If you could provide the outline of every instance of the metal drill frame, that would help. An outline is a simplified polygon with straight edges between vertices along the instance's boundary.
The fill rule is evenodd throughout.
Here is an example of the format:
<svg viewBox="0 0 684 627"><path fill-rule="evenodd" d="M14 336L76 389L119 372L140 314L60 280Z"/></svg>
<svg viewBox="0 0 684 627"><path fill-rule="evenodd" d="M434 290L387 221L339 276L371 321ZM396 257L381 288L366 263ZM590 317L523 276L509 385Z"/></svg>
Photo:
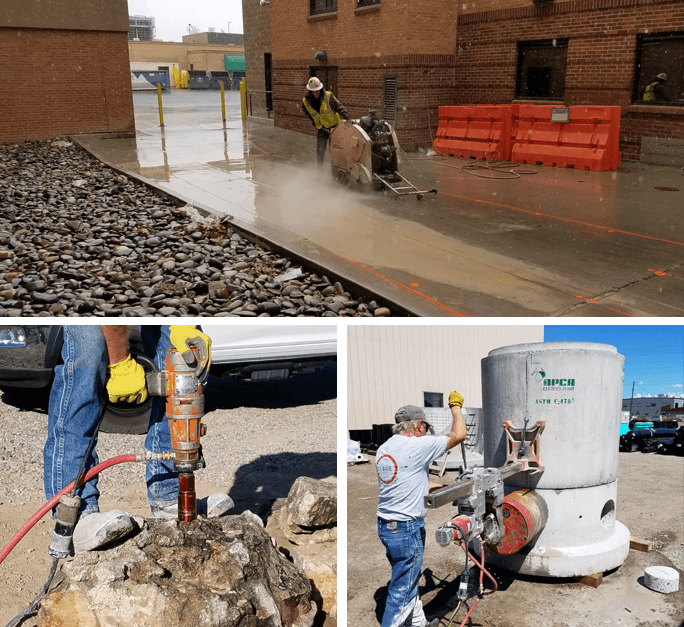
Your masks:
<svg viewBox="0 0 684 627"><path fill-rule="evenodd" d="M503 426L506 436L507 456L504 467L512 464L519 463L523 464L523 471L531 471L531 475L538 472L543 472L544 466L540 458L541 453L540 436L545 427L545 421L537 422L531 427L527 427L526 421L522 428L516 427L508 421L504 421Z"/></svg>
<svg viewBox="0 0 684 627"><path fill-rule="evenodd" d="M463 480L455 484L439 489L424 497L424 503L427 509L436 509L443 506L451 504L456 505L458 500L468 496L476 489L474 479L474 473ZM483 480L481 486L490 485L493 487L491 476L498 476L502 481L508 477L523 471L523 464L519 462L515 462L500 469L493 468L480 470L492 471L492 475Z"/></svg>

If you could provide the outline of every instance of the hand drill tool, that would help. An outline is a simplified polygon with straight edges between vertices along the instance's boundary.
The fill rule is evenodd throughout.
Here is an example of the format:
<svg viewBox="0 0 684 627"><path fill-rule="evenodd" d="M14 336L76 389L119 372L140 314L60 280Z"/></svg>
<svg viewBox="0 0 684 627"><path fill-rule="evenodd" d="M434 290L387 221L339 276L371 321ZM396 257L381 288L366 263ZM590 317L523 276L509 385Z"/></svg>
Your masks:
<svg viewBox="0 0 684 627"><path fill-rule="evenodd" d="M206 432L205 425L200 424L204 413L204 398L202 386L205 378L198 375L194 366L189 366L178 351L170 347L165 356L165 371L159 371L154 363L149 360L144 362L155 367L146 376L149 395L166 397L166 416L168 420L174 457L174 468L179 474L178 521L189 522L195 519L197 514L194 471L205 466L201 448L200 439ZM199 362L197 349L192 348L197 364Z"/></svg>
<svg viewBox="0 0 684 627"><path fill-rule="evenodd" d="M206 428L200 423L204 413L203 385L209 370L200 368L199 349L192 347L196 365L188 365L182 354L172 347L166 351L164 371L160 371L154 361L144 356L136 355L135 359L142 365L146 372L146 382L149 395L166 397L166 416L169 424L173 453L169 452L122 455L100 463L86 473L85 464L95 443L95 437L107 407L107 401L100 413L97 424L76 479L42 507L10 541L0 552L0 563L31 527L46 513L59 502L55 528L48 552L53 558L51 569L41 592L27 608L6 626L13 627L34 610L51 585L59 560L70 555L74 529L78 521L81 499L76 494L77 488L104 469L117 463L174 459L174 468L179 474L178 519L182 522L190 522L197 517L194 471L205 466L199 438L205 434Z"/></svg>

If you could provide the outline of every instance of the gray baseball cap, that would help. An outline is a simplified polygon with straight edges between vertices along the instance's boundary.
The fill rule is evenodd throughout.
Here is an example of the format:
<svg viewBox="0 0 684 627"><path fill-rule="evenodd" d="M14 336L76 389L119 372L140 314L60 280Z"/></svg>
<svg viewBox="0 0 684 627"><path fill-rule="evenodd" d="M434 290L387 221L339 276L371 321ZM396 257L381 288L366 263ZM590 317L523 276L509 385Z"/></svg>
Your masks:
<svg viewBox="0 0 684 627"><path fill-rule="evenodd" d="M396 424L407 421L413 421L422 420L429 432L432 428L430 424L426 419L422 408L414 405L405 405L397 410L394 417Z"/></svg>

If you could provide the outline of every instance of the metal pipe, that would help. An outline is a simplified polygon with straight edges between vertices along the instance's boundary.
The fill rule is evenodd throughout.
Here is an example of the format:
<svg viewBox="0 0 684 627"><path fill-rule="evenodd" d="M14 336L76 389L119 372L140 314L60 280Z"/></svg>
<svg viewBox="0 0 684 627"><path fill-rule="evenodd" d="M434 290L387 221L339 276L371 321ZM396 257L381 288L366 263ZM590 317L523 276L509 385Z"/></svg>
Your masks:
<svg viewBox="0 0 684 627"><path fill-rule="evenodd" d="M434 509L451 504L459 499L469 495L472 492L473 486L472 478L467 479L456 484L439 489L424 497L425 508ZM523 471L523 464L520 462L516 462L503 467L499 472L501 480Z"/></svg>
<svg viewBox="0 0 684 627"><path fill-rule="evenodd" d="M197 514L196 501L195 480L194 475L191 471L190 473L179 473L178 511L178 518L179 522L190 522L195 520Z"/></svg>
<svg viewBox="0 0 684 627"><path fill-rule="evenodd" d="M158 106L159 110L160 126L164 127L163 113L162 102L162 97L161 92L162 90L161 83L157 83Z"/></svg>

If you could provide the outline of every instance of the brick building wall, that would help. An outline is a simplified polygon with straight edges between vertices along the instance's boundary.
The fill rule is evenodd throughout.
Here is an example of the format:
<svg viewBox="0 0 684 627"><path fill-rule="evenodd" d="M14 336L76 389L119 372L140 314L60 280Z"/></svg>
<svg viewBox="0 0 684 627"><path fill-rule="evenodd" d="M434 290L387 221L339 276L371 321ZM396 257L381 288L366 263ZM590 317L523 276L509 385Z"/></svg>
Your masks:
<svg viewBox="0 0 684 627"><path fill-rule="evenodd" d="M437 104L453 99L452 90L454 57L450 55L383 55L376 57L358 57L332 60L338 67L336 95L353 118L361 117L373 108L381 119L385 117L384 106L384 77L396 77L398 86L396 120L395 126L400 145L405 149L411 149L432 144L438 121ZM310 120L301 111L302 98L306 92L305 86L309 76L309 61L289 59L274 62L275 86L274 110L276 125L299 132L315 132Z"/></svg>
<svg viewBox="0 0 684 627"><path fill-rule="evenodd" d="M384 117L384 77L395 77L397 81L397 106L396 129L400 143L405 149L431 145L437 125L437 106L452 97L457 5L453 0L395 0L357 9L354 0L338 0L338 12L309 16L309 3L298 0L279 0L270 5L274 84L274 113L276 125L300 132L314 132L309 119L301 114L300 107L311 67L320 65L313 57L320 50L325 50L328 58L325 65L336 67L335 93L353 117L359 117L374 108L380 117ZM253 10L243 4L243 17ZM250 32L245 21L245 33ZM246 38L246 51L250 47Z"/></svg>
<svg viewBox="0 0 684 627"><path fill-rule="evenodd" d="M254 94L253 105L253 113L262 117L266 115L266 104L265 91L266 87L264 53L271 53L271 30L270 5L261 6L258 0L243 0L243 22L246 77L245 81L247 92Z"/></svg>
<svg viewBox="0 0 684 627"><path fill-rule="evenodd" d="M0 143L36 139L47 139L70 133L120 133L133 135L135 130L127 39L129 26L126 0L23 0L19 2L0 2L0 57L8 77L0 83Z"/></svg>
<svg viewBox="0 0 684 627"><path fill-rule="evenodd" d="M0 143L33 139L47 139L70 133L120 133L133 134L135 130L126 32L118 32L55 30L0 27L0 56L5 68L12 69L8 79L0 82L0 100L3 114L0 118Z"/></svg>
<svg viewBox="0 0 684 627"><path fill-rule="evenodd" d="M458 40L456 56L454 100L445 104L515 103L517 41L568 38L567 61L564 102L565 106L582 105L619 105L622 109L620 148L622 158L638 159L642 137L658 137L684 139L684 108L649 106L631 102L635 71L637 34L684 30L684 3L680 0L574 0L539 6L529 5L486 12L460 15L458 19Z"/></svg>

